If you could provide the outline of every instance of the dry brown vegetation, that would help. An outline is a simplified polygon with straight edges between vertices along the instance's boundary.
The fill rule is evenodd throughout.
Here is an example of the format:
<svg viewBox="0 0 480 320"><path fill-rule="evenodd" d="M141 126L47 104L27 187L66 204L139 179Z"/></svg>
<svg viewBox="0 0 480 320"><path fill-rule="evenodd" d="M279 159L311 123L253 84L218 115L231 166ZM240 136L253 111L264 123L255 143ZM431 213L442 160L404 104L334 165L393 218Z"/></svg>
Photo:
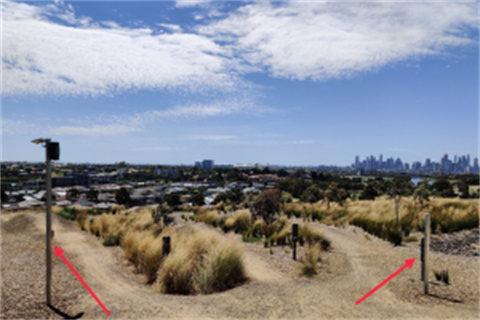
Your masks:
<svg viewBox="0 0 480 320"><path fill-rule="evenodd" d="M138 273L145 275L147 283L154 283L157 290L169 293L187 294L206 293L221 291L239 284L246 280L244 268L242 251L233 241L213 230L188 228L178 228L164 227L161 221L155 223L152 215L155 209L145 208L140 210L128 211L115 210L116 214L104 214L91 220L89 226L90 232L105 239L104 245L119 245L124 249L125 257L132 262ZM164 236L170 236L172 245L170 255L163 255L163 240ZM205 214L207 218L212 215L211 210Z"/></svg>

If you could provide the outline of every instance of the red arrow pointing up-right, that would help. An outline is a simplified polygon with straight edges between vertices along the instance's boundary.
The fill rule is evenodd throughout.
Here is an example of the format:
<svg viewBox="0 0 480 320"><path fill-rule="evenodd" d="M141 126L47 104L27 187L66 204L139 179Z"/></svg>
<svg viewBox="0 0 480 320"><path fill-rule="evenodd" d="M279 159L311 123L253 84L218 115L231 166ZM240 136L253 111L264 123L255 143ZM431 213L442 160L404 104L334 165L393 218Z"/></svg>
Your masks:
<svg viewBox="0 0 480 320"><path fill-rule="evenodd" d="M414 257L413 259L409 259L405 260L405 265L403 266L378 285L364 296L356 302L356 305L358 305L364 300L385 284L396 276L406 268L408 268L407 267L411 269L414 263L415 259Z"/></svg>

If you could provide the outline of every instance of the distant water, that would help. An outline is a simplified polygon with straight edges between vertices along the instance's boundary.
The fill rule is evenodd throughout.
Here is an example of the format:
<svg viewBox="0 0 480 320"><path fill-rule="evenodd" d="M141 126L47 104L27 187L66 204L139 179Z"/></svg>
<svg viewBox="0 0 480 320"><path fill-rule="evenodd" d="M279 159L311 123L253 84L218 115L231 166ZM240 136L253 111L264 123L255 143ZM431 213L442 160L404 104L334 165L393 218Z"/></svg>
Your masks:
<svg viewBox="0 0 480 320"><path fill-rule="evenodd" d="M423 180L423 178L415 177L410 179L412 180L410 181L415 185L413 186L417 186L417 184ZM431 179L428 183L430 186L433 182Z"/></svg>

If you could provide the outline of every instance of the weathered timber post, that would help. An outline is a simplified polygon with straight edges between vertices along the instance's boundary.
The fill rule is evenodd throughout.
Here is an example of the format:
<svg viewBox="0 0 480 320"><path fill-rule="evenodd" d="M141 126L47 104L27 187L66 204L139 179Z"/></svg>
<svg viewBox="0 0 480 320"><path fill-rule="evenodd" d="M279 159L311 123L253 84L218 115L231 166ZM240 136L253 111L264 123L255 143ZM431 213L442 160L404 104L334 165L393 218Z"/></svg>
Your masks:
<svg viewBox="0 0 480 320"><path fill-rule="evenodd" d="M165 236L161 239L163 240L162 255L165 256L169 254L171 249L171 240L170 236Z"/></svg>
<svg viewBox="0 0 480 320"><path fill-rule="evenodd" d="M424 294L428 294L429 271L429 252L430 234L431 230L430 225L430 214L426 212L425 217L425 231L424 252L424 261L423 265L424 273Z"/></svg>
<svg viewBox="0 0 480 320"><path fill-rule="evenodd" d="M422 237L420 246L421 254L421 281L424 281L424 275L425 277L424 270L424 260L425 262L424 255L425 243L425 239L426 238Z"/></svg>

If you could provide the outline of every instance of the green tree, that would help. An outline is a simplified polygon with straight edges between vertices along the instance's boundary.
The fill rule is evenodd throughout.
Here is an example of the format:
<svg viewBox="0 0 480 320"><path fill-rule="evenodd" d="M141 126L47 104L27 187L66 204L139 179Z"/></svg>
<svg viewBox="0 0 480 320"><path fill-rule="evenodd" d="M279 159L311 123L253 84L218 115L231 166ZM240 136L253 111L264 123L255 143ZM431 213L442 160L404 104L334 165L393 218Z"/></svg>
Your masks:
<svg viewBox="0 0 480 320"><path fill-rule="evenodd" d="M88 200L93 202L97 202L98 200L99 191L92 188L86 193L86 195Z"/></svg>
<svg viewBox="0 0 480 320"><path fill-rule="evenodd" d="M5 191L2 188L1 193L1 201L2 203L7 202L9 198Z"/></svg>
<svg viewBox="0 0 480 320"><path fill-rule="evenodd" d="M344 199L345 201L348 197L348 193L342 188L338 188L338 185L335 181L331 182L324 194L327 200L327 209L330 209L330 201L337 202L341 205L343 205Z"/></svg>
<svg viewBox="0 0 480 320"><path fill-rule="evenodd" d="M171 192L173 193L168 194L165 196L165 200L169 206L173 207L181 204L180 195L180 194L176 192Z"/></svg>
<svg viewBox="0 0 480 320"><path fill-rule="evenodd" d="M200 206L205 204L204 201L204 197L202 192L197 192L192 196L191 200L194 205Z"/></svg>
<svg viewBox="0 0 480 320"><path fill-rule="evenodd" d="M305 190L302 194L300 198L302 202L314 203L319 201L320 200L324 197L324 195L322 191L317 184L313 184Z"/></svg>
<svg viewBox="0 0 480 320"><path fill-rule="evenodd" d="M400 201L402 196L406 196L411 194L412 185L410 177L407 176L403 177L396 177L389 183L384 183L386 188L386 192L390 197L390 198L395 200L395 211L396 221L398 224L399 218L399 207Z"/></svg>
<svg viewBox="0 0 480 320"><path fill-rule="evenodd" d="M262 218L265 222L265 223L269 224L275 220L275 215L279 212L280 208L280 191L277 189L267 189L257 196L254 201L251 208L252 217L256 218Z"/></svg>
<svg viewBox="0 0 480 320"><path fill-rule="evenodd" d="M445 192L449 193L447 192L449 191L445 191L452 188L450 183L448 180L444 179L439 179L441 180L436 180L432 185L432 187L437 193L441 195L442 194Z"/></svg>
<svg viewBox="0 0 480 320"><path fill-rule="evenodd" d="M125 188L123 187L115 191L115 198L118 204L123 205L127 204L130 200L130 194L128 190Z"/></svg>
<svg viewBox="0 0 480 320"><path fill-rule="evenodd" d="M370 181L365 188L361 193L359 197L359 199L364 200L374 200L379 194L375 187L375 183L374 181Z"/></svg>
<svg viewBox="0 0 480 320"><path fill-rule="evenodd" d="M461 198L465 199L469 197L469 185L465 183L461 183L459 186L460 198Z"/></svg>
<svg viewBox="0 0 480 320"><path fill-rule="evenodd" d="M74 201L78 200L80 194L79 193L78 189L74 188L69 188L71 189L67 190L66 197L66 199L73 202Z"/></svg>
<svg viewBox="0 0 480 320"><path fill-rule="evenodd" d="M424 204L424 202L428 202L429 201L429 197L431 194L431 193L426 186L425 183L420 183L418 187L415 190L413 196L414 194L414 201L418 201L420 205L421 208L423 208Z"/></svg>

